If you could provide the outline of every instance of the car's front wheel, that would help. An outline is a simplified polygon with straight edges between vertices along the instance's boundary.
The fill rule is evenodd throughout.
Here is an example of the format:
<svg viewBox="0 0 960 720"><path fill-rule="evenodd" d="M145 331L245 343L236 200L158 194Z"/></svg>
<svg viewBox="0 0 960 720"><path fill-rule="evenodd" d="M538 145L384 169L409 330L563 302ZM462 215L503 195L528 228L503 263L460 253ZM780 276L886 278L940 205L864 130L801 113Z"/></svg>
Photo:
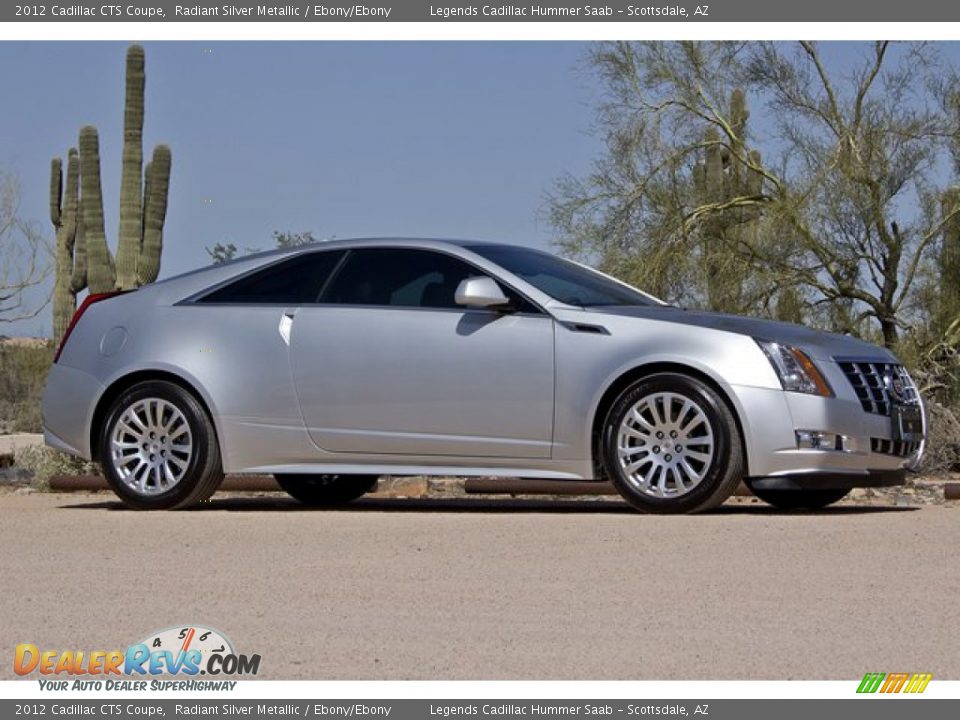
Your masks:
<svg viewBox="0 0 960 720"><path fill-rule="evenodd" d="M313 506L326 506L343 504L358 498L375 488L379 476L373 475L297 474L276 474L275 478L283 490L302 503Z"/></svg>
<svg viewBox="0 0 960 720"><path fill-rule="evenodd" d="M733 415L725 402L713 388L696 378L676 373L658 373L641 379L626 389L612 406L603 429L604 457L608 476L623 497L638 510L651 513L683 513L703 511L719 505L730 496L743 475L744 465L741 436Z"/></svg>
<svg viewBox="0 0 960 720"><path fill-rule="evenodd" d="M841 500L849 494L850 489L763 489L755 487L747 480L747 485L756 497L769 504L779 509L788 510L816 510L824 508Z"/></svg>
<svg viewBox="0 0 960 720"><path fill-rule="evenodd" d="M192 394L178 385L153 379L134 385L118 396L108 410L100 441L100 458L107 481L119 497L129 506L143 510L185 508L207 500L216 490L223 478L220 452L213 424L204 409Z"/></svg>

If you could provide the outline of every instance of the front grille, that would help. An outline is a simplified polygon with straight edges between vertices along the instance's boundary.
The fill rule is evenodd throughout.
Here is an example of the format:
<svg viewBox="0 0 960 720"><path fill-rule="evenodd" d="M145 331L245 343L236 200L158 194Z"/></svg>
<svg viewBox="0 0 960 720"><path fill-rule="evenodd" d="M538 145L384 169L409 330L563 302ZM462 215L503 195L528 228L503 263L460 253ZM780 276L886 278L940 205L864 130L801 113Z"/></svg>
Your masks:
<svg viewBox="0 0 960 720"><path fill-rule="evenodd" d="M901 402L905 404L918 404L919 396L915 385L903 365L891 363L853 360L837 359L838 364L853 387L863 408L867 412L882 415L890 415L892 399L885 378L889 377L899 379L903 385L903 397Z"/></svg>
<svg viewBox="0 0 960 720"><path fill-rule="evenodd" d="M920 448L920 442L901 441L897 441L873 437L871 440L871 452L899 457L908 457L914 454Z"/></svg>

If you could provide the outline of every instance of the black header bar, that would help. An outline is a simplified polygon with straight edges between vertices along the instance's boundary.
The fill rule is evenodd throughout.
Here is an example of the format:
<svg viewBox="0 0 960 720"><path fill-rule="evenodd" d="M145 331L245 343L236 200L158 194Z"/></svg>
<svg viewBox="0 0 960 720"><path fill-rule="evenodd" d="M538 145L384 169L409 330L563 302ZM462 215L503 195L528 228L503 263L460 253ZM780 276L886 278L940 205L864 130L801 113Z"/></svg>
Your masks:
<svg viewBox="0 0 960 720"><path fill-rule="evenodd" d="M652 2L621 0L591 3L568 0L543 0L539 2L495 2L485 3L409 0L398 2L371 0L365 3L337 2L251 2L246 0L218 3L200 0L138 0L134 2L95 0L52 2L3 4L0 8L0 22L64 22L77 21L100 22L526 22L624 22L635 23L668 22L960 22L960 3L949 3L942 0L913 0L909 3L880 0L865 2L839 2L835 0L806 0L802 2L772 2L768 0L718 0L701 4L679 0Z"/></svg>

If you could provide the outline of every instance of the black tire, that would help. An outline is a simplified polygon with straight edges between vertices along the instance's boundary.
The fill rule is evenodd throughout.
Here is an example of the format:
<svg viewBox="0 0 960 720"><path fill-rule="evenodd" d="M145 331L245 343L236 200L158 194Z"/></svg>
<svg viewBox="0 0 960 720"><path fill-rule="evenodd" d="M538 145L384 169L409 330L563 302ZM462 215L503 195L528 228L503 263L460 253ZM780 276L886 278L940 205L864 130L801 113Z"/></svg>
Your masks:
<svg viewBox="0 0 960 720"><path fill-rule="evenodd" d="M362 496L376 487L378 475L336 475L314 474L276 474L275 478L283 490L300 502L312 506L332 506L345 504Z"/></svg>
<svg viewBox="0 0 960 720"><path fill-rule="evenodd" d="M669 514L702 512L722 504L733 492L744 475L745 467L741 434L732 412L723 398L710 386L695 378L677 373L657 373L641 379L627 388L614 403L606 419L603 429L603 456L607 475L624 499L637 509L646 513ZM619 458L618 445L618 433L625 418L639 402L658 393L670 393L693 402L702 414L701 428L709 428L714 443L712 457L696 468L702 478L680 493L674 482L673 496L654 496L643 490L627 475ZM696 446L696 438L692 438L687 451ZM678 425L683 418L678 409L676 421ZM666 409L662 403L659 408L663 416ZM664 442L674 442L668 438Z"/></svg>
<svg viewBox="0 0 960 720"><path fill-rule="evenodd" d="M754 487L748 480L747 485L756 497L781 510L816 510L824 508L841 500L850 493L850 489L788 489L784 490L776 489L760 489Z"/></svg>
<svg viewBox="0 0 960 720"><path fill-rule="evenodd" d="M220 451L214 426L205 409L190 392L176 384L158 379L135 384L122 393L110 406L100 436L100 459L108 484L127 506L140 510L181 509L191 507L209 499L222 482L223 476ZM182 415L189 429L191 451L181 478L166 491L148 494L138 491L122 477L113 458L111 439L117 424L127 410L148 399L162 400L176 408Z"/></svg>

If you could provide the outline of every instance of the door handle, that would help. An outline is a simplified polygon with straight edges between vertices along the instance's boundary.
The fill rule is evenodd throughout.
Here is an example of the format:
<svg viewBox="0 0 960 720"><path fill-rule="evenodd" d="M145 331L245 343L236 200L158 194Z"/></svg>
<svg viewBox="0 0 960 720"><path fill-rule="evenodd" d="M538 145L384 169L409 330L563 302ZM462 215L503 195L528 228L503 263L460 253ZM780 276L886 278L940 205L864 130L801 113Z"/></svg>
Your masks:
<svg viewBox="0 0 960 720"><path fill-rule="evenodd" d="M288 346L290 345L290 335L293 322L293 312L284 312L281 317L278 328L279 333L285 344Z"/></svg>

